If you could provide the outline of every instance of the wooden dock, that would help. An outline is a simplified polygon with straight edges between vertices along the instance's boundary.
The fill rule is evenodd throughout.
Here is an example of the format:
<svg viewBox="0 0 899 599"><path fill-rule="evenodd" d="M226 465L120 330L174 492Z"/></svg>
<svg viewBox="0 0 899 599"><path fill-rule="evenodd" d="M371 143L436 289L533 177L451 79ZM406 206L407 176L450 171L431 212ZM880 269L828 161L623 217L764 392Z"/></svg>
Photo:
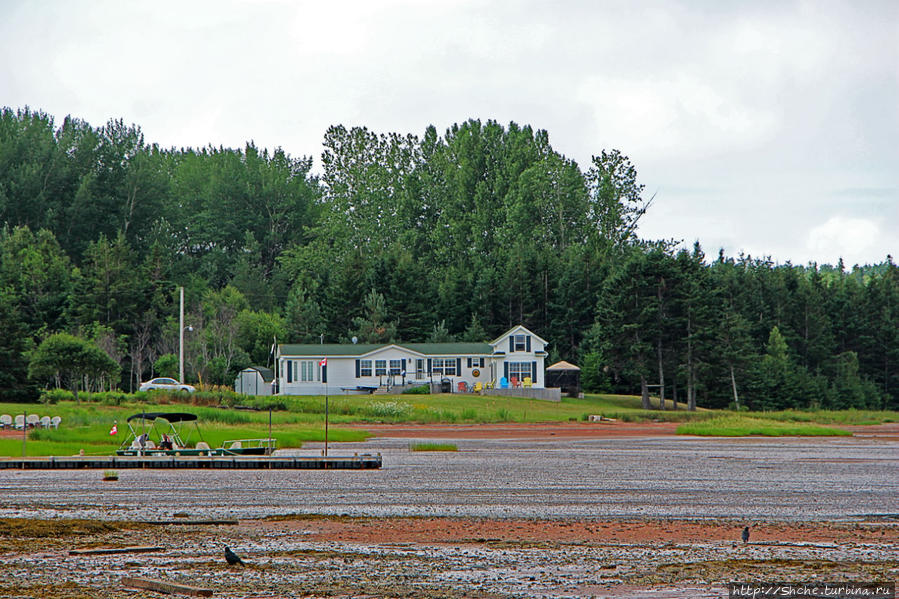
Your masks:
<svg viewBox="0 0 899 599"><path fill-rule="evenodd" d="M315 469L338 469L361 470L382 468L382 459L380 454L363 454L351 456L301 456L297 457L265 456L220 457L198 456L88 456L0 458L0 469L64 470L71 469L207 469Z"/></svg>

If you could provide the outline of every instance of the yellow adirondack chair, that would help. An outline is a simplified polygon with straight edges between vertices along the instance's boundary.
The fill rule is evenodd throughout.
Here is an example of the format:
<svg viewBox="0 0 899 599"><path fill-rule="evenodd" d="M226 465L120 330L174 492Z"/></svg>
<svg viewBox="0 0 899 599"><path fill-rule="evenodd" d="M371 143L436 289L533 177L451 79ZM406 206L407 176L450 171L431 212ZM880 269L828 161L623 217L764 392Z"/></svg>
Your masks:
<svg viewBox="0 0 899 599"><path fill-rule="evenodd" d="M526 388L532 388L532 381L531 377L525 377L523 381L523 387Z"/></svg>

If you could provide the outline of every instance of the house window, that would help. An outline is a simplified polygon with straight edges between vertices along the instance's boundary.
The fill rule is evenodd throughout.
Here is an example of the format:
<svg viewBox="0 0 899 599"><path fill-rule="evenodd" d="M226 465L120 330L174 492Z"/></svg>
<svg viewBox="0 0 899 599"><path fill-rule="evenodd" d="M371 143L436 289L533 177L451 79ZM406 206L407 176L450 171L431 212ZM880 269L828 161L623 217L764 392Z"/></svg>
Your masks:
<svg viewBox="0 0 899 599"><path fill-rule="evenodd" d="M519 351L523 352L527 350L527 344L526 335L520 334L522 335L514 335L514 351L518 352Z"/></svg>
<svg viewBox="0 0 899 599"><path fill-rule="evenodd" d="M416 374L416 379L420 380L424 378L425 374L424 365L424 359L416 359L416 369L415 376Z"/></svg>
<svg viewBox="0 0 899 599"><path fill-rule="evenodd" d="M433 360L432 371L434 374L448 376L454 376L457 374L456 369L456 358L434 358Z"/></svg>
<svg viewBox="0 0 899 599"><path fill-rule="evenodd" d="M386 360L375 360L375 376L385 376L387 373L386 367L387 363Z"/></svg>
<svg viewBox="0 0 899 599"><path fill-rule="evenodd" d="M396 376L403 374L403 359L391 359L390 362L390 369L389 374Z"/></svg>
<svg viewBox="0 0 899 599"><path fill-rule="evenodd" d="M360 377L368 377L372 376L372 360L360 360Z"/></svg>
<svg viewBox="0 0 899 599"><path fill-rule="evenodd" d="M317 361L300 361L300 376L299 380L303 382L312 382L320 379L320 375L317 375L316 368Z"/></svg>
<svg viewBox="0 0 899 599"><path fill-rule="evenodd" d="M509 379L516 378L519 382L523 382L525 377L532 377L531 362L509 362Z"/></svg>

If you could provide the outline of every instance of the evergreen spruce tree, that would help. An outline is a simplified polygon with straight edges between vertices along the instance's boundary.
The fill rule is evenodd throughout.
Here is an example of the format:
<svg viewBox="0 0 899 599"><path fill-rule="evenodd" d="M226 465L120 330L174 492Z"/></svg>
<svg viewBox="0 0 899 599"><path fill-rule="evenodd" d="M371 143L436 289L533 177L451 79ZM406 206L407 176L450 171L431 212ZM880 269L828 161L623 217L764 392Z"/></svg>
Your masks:
<svg viewBox="0 0 899 599"><path fill-rule="evenodd" d="M433 326L433 328L427 340L430 343L445 343L454 341L453 337L446 328L445 321L441 320Z"/></svg>
<svg viewBox="0 0 899 599"><path fill-rule="evenodd" d="M397 328L395 322L387 320L387 313L386 304L383 296L374 289L365 297L363 315L353 319L354 328L351 336L356 336L361 343L383 344L394 341Z"/></svg>
<svg viewBox="0 0 899 599"><path fill-rule="evenodd" d="M486 342L489 338L488 334L482 325L476 313L472 313L470 322L468 326L462 334L461 340L467 342Z"/></svg>

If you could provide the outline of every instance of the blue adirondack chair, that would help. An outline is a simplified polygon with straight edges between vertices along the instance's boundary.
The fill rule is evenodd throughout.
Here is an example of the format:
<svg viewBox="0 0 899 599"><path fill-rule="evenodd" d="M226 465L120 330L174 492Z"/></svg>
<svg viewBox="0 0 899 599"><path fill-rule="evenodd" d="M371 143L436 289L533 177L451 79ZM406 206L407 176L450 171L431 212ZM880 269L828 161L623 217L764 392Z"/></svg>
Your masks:
<svg viewBox="0 0 899 599"><path fill-rule="evenodd" d="M509 388L509 382L507 378L503 376L500 380L500 388L505 389Z"/></svg>

